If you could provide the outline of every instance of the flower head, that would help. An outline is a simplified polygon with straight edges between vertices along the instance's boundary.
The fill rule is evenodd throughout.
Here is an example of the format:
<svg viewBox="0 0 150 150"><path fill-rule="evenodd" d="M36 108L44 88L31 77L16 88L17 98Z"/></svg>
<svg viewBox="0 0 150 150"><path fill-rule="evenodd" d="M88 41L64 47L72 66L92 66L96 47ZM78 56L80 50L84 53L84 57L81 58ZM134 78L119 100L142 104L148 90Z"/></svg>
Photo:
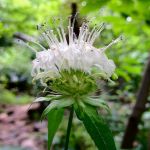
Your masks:
<svg viewBox="0 0 150 150"><path fill-rule="evenodd" d="M62 26L60 26L57 30L57 34L58 35L54 34L53 30L45 30L42 34L46 41L47 41L49 48L47 49L43 48L43 51L38 52L37 51L35 60L33 60L33 63L32 76L36 78L37 77L42 79L42 80L48 77L51 78L58 76L59 76L59 72L61 72L61 70L68 70L72 69L76 70L80 70L87 73L91 74L93 67L96 67L98 71L105 74L108 79L113 74L115 69L115 65L113 61L107 58L105 54L105 50L111 46L111 45L116 43L122 38L120 37L113 41L108 46L101 48L97 48L93 46L95 39L99 36L101 32L104 28L104 24L99 25L101 26L96 26L90 31L87 23L84 22L80 28L79 36L77 38L73 30L73 26L69 25L68 28L69 42L67 42L66 35ZM42 72L43 76L40 76Z"/></svg>
<svg viewBox="0 0 150 150"><path fill-rule="evenodd" d="M32 75L36 81L37 80L40 79L42 84L45 86L50 86L52 90L60 94L60 99L62 99L61 96L72 97L73 101L69 99L70 105L74 103L74 99L83 99L80 97L84 97L90 94L96 90L96 81L94 77L94 69L98 73L100 77L107 79L111 77L115 70L115 65L113 60L108 59L104 51L114 44L121 40L121 36L115 40L114 40L108 45L102 48L97 48L93 46L95 39L99 36L101 32L104 28L105 24L96 25L91 31L87 22L83 22L79 29L79 33L78 37L74 32L74 24L69 23L68 30L68 38L67 40L63 26L61 25L57 28L55 32L51 29L47 29L42 32L42 35L46 41L48 45L48 49L45 48L39 44L38 44L42 49L42 51L36 53L36 57L33 61ZM90 103L94 105L98 105L93 103L89 98L83 98L85 102Z"/></svg>

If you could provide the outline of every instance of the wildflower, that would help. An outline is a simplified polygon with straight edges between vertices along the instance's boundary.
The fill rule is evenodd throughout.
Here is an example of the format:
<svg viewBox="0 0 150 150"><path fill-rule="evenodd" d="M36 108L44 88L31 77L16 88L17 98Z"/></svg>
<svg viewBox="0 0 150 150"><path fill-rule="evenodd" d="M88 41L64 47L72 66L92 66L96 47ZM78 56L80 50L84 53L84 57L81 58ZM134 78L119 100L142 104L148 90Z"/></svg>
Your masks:
<svg viewBox="0 0 150 150"><path fill-rule="evenodd" d="M101 48L97 48L94 46L94 42L99 36L103 29L105 25L103 23L99 26L96 25L91 31L87 22L83 22L79 30L79 34L77 37L74 31L74 22L69 24L68 29L68 35L69 39L66 38L66 34L62 25L57 28L55 32L51 29L43 30L42 35L47 43L49 47L47 49L38 43L34 42L42 48L42 51L36 53L36 57L32 63L32 75L35 80L40 80L43 86L48 87L54 92L54 95L50 94L45 97L36 98L35 102L46 101L50 101L50 103L43 112L42 117L43 117L49 114L49 116L57 115L57 113L62 117L62 112L61 112L53 113L53 110L59 110L69 106L71 106L74 108L79 119L82 120L87 130L93 139L98 148L103 149L108 149L112 148L114 150L116 149L111 133L104 122L104 125L97 115L98 113L89 106L92 106L92 108L101 107L109 110L108 105L103 101L98 98L93 98L92 95L97 89L97 77L101 80L109 80L114 73L115 69L115 65L113 61L106 56L105 51L123 38L121 36L116 39L106 46ZM98 135L95 137L94 132L91 132L91 127L95 130ZM103 138L100 145L98 141L103 135ZM106 134L103 134L103 128L106 132ZM47 122L51 121L50 117ZM50 143L49 146L50 149Z"/></svg>
<svg viewBox="0 0 150 150"><path fill-rule="evenodd" d="M61 25L56 29L57 31L56 33L51 29L44 30L42 34L47 43L49 47L48 50L39 44L43 50L39 52L36 52L36 58L33 60L32 75L34 78L34 80L40 80L44 86L50 86L51 90L61 95L60 100L64 95L65 99L69 97L67 104L67 100L64 100L65 105L63 105L63 101L61 99L62 108L73 104L76 101L73 99L82 99L82 95L84 97L82 102L85 102L92 105L98 106L102 105L97 103L96 99L94 105L93 100L88 99L90 98L85 98L95 91L97 87L95 77L98 77L102 79L109 79L114 73L115 69L115 65L113 60L108 59L104 51L114 44L121 40L121 36L112 42L108 45L102 48L96 48L93 44L95 40L100 34L104 28L105 24L101 24L100 26L96 26L90 31L88 23L83 22L79 30L80 30L78 37L74 34L74 24L69 23L68 30L69 40L67 43L66 35L63 26ZM49 104L56 107L57 107L56 101L59 103L58 100L52 102L56 105ZM47 106L48 110L50 110L51 106Z"/></svg>

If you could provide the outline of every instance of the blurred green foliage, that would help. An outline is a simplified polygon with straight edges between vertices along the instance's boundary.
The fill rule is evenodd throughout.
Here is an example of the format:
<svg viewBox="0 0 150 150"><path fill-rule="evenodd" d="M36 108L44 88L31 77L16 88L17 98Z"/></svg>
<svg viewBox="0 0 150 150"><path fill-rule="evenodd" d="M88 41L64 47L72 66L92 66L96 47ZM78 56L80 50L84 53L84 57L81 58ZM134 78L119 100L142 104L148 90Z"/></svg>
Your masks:
<svg viewBox="0 0 150 150"><path fill-rule="evenodd" d="M35 36L39 35L36 29L37 24L49 21L49 19L55 16L61 16L66 19L70 14L71 12L70 6L71 2L76 2L78 6L80 19L83 18L91 19L91 27L95 24L99 24L102 22L106 22L106 29L95 43L98 48L107 44L113 39L122 34L124 38L123 42L119 43L108 50L107 53L115 62L117 67L116 71L119 77L114 86L110 85L105 95L104 98L114 102L112 109L112 116L108 116L108 120L111 124L113 130L119 143L125 128L125 123L131 111L131 109L135 101L135 93L137 92L138 88L150 49L150 0L76 0L72 1L68 0L6 0L0 0L0 92L2 96L0 98L0 103L10 102L11 103L24 103L29 102L32 98L27 94L32 94L30 70L31 72L31 61L34 55L29 49L22 45L16 44L13 34L22 33ZM140 148L138 149L144 150L147 145L146 141L147 137L147 131L150 127L141 124L141 131L137 139L139 142ZM80 134L82 132L79 127L77 134L73 136L78 136L76 142L82 138ZM148 124L148 120L143 118L144 124ZM118 126L116 131L116 125ZM88 138L87 141L91 141ZM146 114L150 112L147 111Z"/></svg>
<svg viewBox="0 0 150 150"><path fill-rule="evenodd" d="M8 91L10 90L2 89L4 90L0 89L1 91L1 100L4 100L0 102L3 104L24 104L31 103L33 101L33 97L30 96L26 94L22 94L16 95L15 93Z"/></svg>

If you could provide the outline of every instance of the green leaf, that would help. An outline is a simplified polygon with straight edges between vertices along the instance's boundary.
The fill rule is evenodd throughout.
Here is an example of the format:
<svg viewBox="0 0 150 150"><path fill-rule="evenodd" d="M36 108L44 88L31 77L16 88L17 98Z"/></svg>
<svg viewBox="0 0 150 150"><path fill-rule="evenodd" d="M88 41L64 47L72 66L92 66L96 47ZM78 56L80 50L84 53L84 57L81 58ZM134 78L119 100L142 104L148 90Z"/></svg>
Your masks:
<svg viewBox="0 0 150 150"><path fill-rule="evenodd" d="M53 110L57 108L57 105L61 102L59 101L55 101L57 100L53 101L44 109L44 110L41 116L41 120L45 119L43 118L47 116L46 115L52 111Z"/></svg>
<svg viewBox="0 0 150 150"><path fill-rule="evenodd" d="M84 108L83 108L79 106L76 106L75 109L77 116L83 123L87 131L95 143L98 149L101 150L116 150L116 148L114 140L111 132L108 126L101 116L99 115L98 114L96 108L87 105L86 104Z"/></svg>
<svg viewBox="0 0 150 150"><path fill-rule="evenodd" d="M46 107L41 116L41 120L51 111L55 109L58 109L70 106L74 103L74 101L70 99L63 99L61 100L55 100L53 101Z"/></svg>
<svg viewBox="0 0 150 150"><path fill-rule="evenodd" d="M64 109L56 109L51 111L50 111L47 116L48 120L48 150L50 150L53 139L58 128L60 124L64 113Z"/></svg>
<svg viewBox="0 0 150 150"><path fill-rule="evenodd" d="M110 113L111 113L110 110L110 109L106 102L103 101L103 100L91 98L87 98L82 100L89 105L96 107L104 108L105 109Z"/></svg>

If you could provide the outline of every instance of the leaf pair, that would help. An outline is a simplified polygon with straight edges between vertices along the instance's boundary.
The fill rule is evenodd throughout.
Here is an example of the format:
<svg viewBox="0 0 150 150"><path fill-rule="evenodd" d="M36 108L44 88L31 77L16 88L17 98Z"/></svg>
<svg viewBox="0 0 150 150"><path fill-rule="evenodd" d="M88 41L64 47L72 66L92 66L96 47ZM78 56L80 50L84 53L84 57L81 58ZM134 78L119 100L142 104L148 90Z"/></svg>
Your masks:
<svg viewBox="0 0 150 150"><path fill-rule="evenodd" d="M92 102L93 99L89 99L85 100L84 101L83 105L79 105L71 100L71 101L66 99L62 99L60 100L56 100L52 101L50 105L49 104L45 110L44 109L43 116L45 116L46 115L48 119L48 150L50 150L53 138L60 124L63 117L64 111L64 109L62 108L73 105L77 116L83 123L87 131L93 140L98 149L99 150L116 150L116 148L114 140L111 132L108 126L101 116L98 113L96 107L99 106L101 107L101 104L104 108L105 104L105 102L103 102L102 100L100 104L98 100Z"/></svg>

